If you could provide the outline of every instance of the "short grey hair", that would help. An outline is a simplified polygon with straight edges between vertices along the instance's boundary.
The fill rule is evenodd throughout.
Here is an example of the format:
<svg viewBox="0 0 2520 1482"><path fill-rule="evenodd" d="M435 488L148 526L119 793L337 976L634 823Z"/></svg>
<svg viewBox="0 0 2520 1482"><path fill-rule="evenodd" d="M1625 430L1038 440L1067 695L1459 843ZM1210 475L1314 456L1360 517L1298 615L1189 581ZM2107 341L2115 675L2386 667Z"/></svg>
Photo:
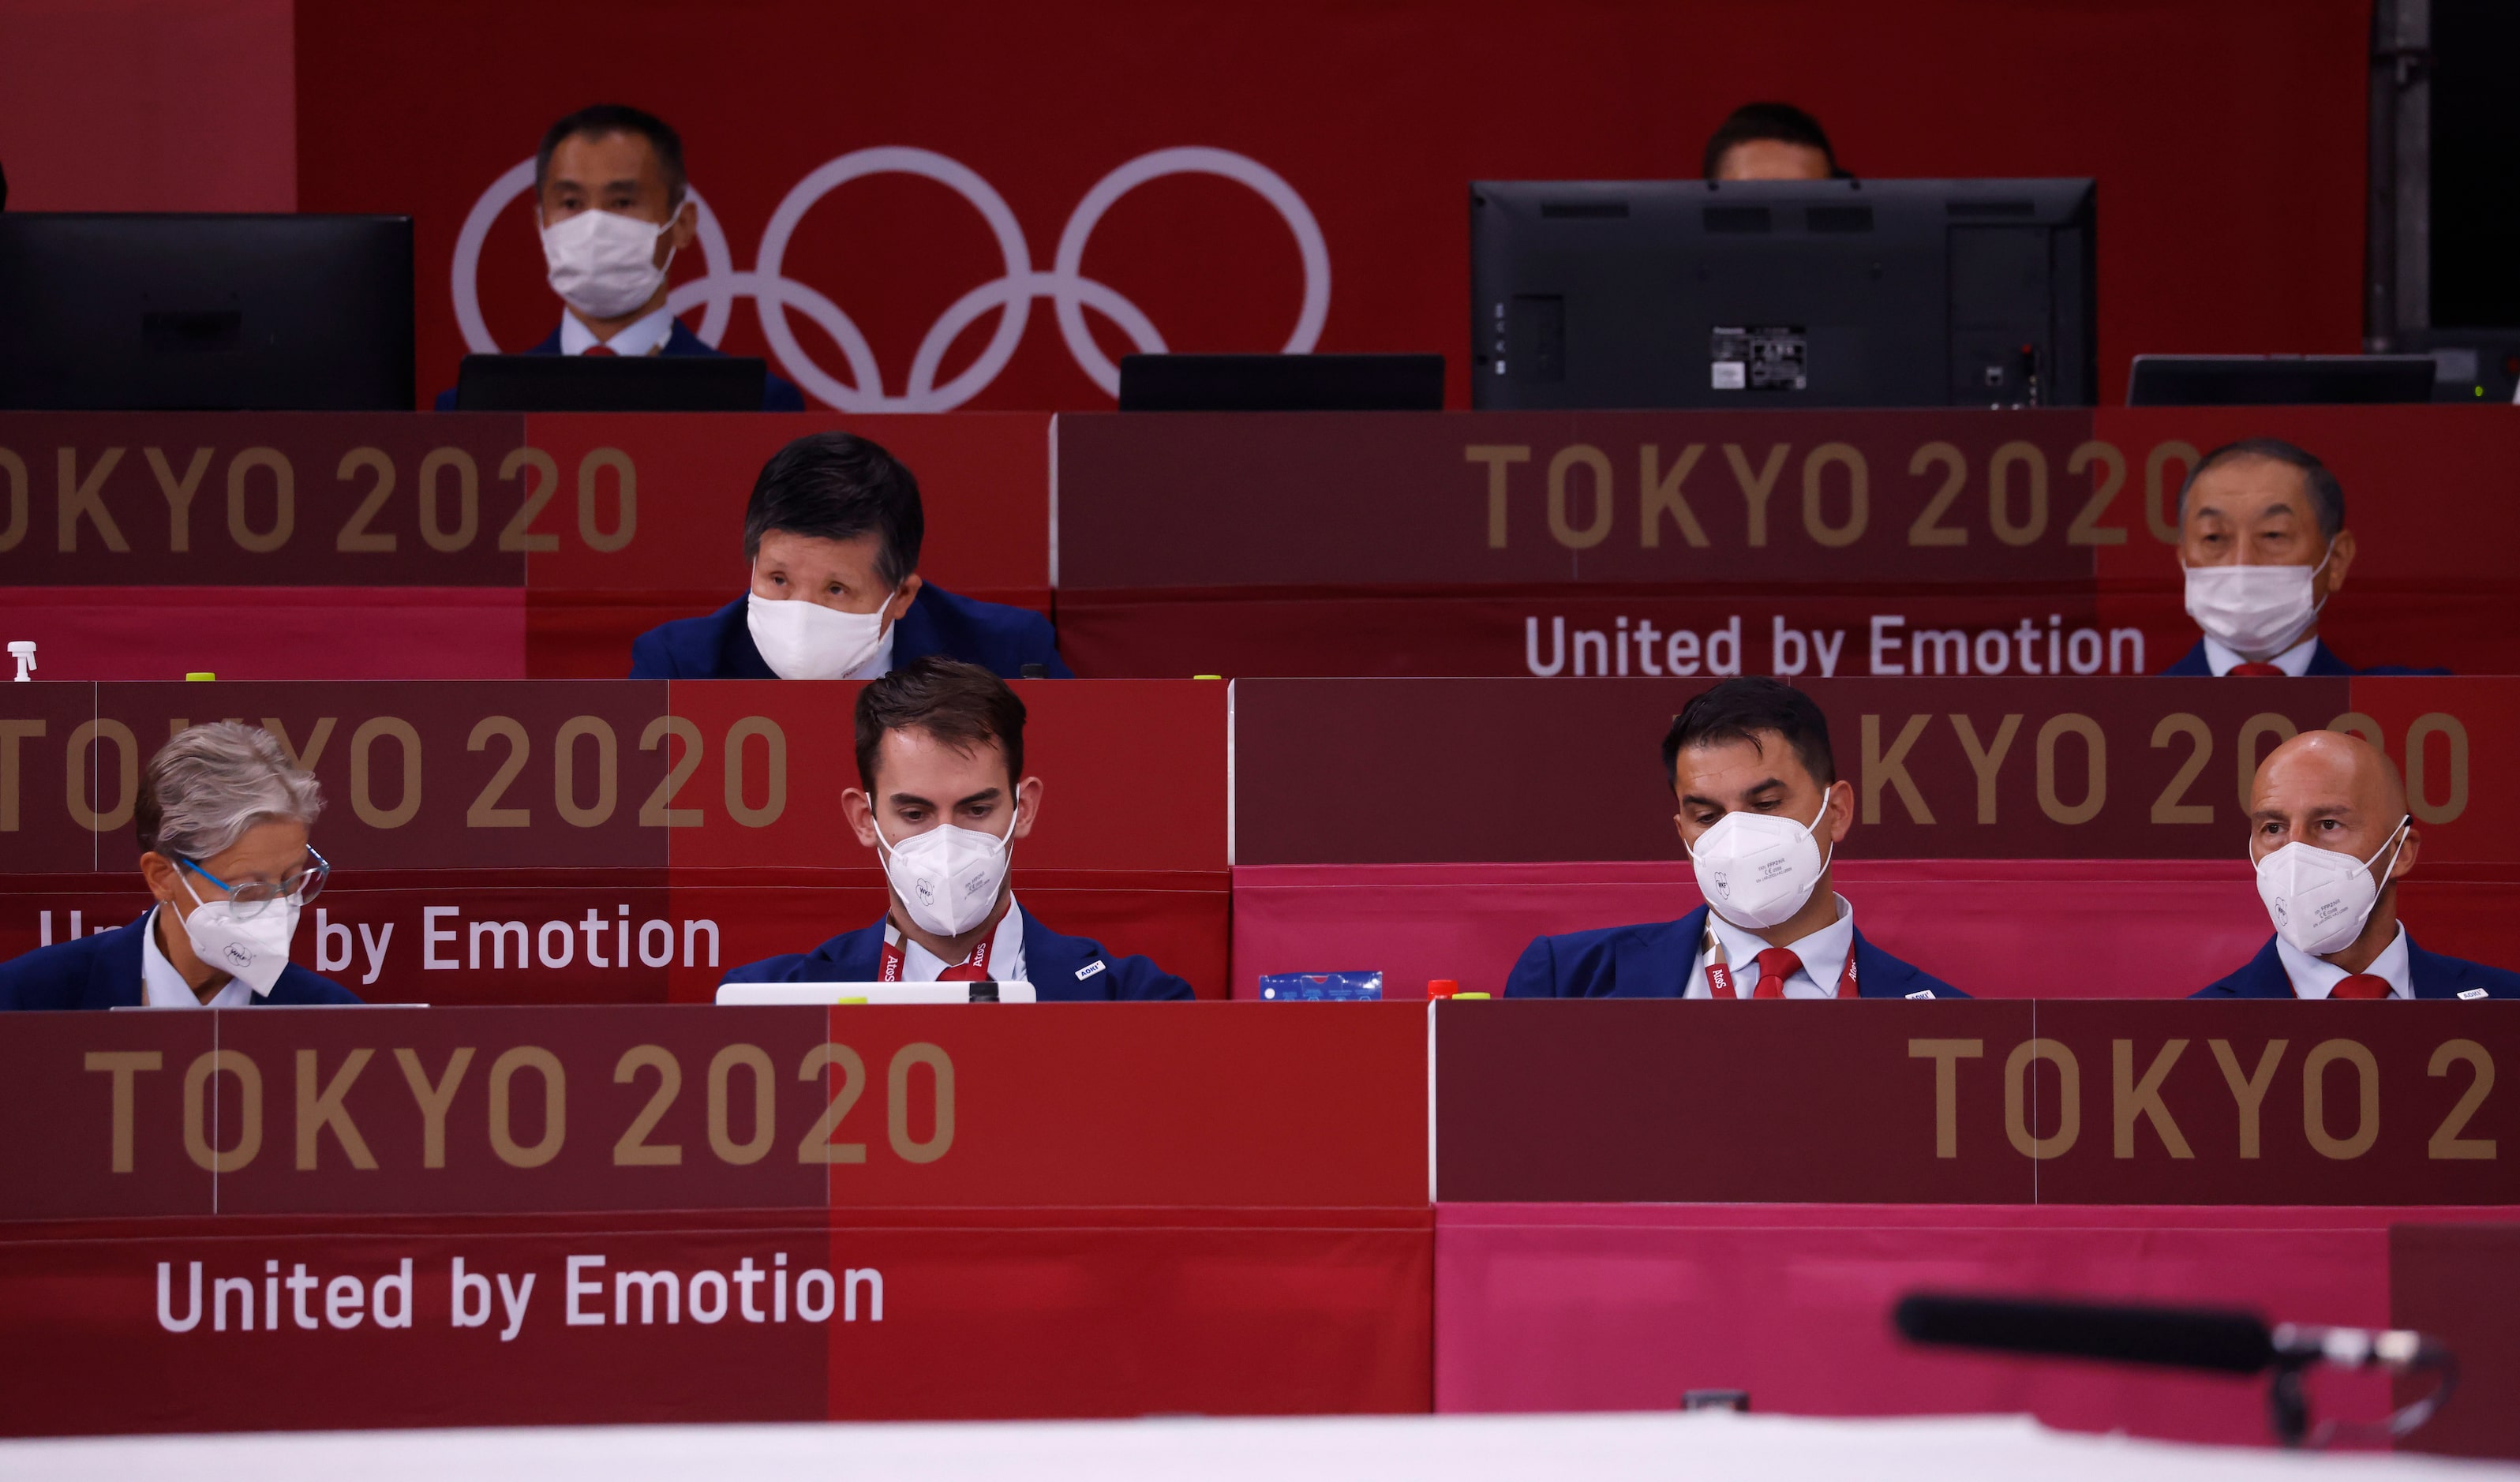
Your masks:
<svg viewBox="0 0 2520 1482"><path fill-rule="evenodd" d="M2245 458L2263 458L2283 464L2301 471L2323 537L2331 539L2344 528L2345 501L2340 482L2318 458L2291 442L2272 437L2248 437L2225 444L2197 459L2181 487L2178 504L2179 517L2183 525L2189 491L2200 476L2217 465Z"/></svg>
<svg viewBox="0 0 2520 1482"><path fill-rule="evenodd" d="M280 819L311 826L324 805L316 777L294 765L277 740L264 730L232 720L192 726L174 737L147 763L135 808L136 830L141 850L201 861L224 852L256 824Z"/></svg>

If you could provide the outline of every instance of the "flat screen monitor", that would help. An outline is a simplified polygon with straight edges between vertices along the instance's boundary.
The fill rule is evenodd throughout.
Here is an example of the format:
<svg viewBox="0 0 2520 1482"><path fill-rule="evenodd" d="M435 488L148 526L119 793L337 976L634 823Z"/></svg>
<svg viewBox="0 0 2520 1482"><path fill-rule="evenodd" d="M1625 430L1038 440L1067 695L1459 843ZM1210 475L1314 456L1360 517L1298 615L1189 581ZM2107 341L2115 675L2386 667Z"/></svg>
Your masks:
<svg viewBox="0 0 2520 1482"><path fill-rule="evenodd" d="M604 357L544 355L467 355L460 365L455 405L461 411L545 412L714 412L762 410L767 370L763 358L708 355Z"/></svg>
<svg viewBox="0 0 2520 1482"><path fill-rule="evenodd" d="M2130 406L2302 405L2423 403L2433 400L2440 365L2432 354L2305 356L2264 355L2138 355L2133 359L2128 397Z"/></svg>
<svg viewBox="0 0 2520 1482"><path fill-rule="evenodd" d="M833 1006L858 1004L910 1005L979 1003L1037 1003L1035 986L1025 981L959 981L900 982L733 983L720 984L713 1001L721 1006Z"/></svg>
<svg viewBox="0 0 2520 1482"><path fill-rule="evenodd" d="M2091 406L2096 387L2094 189L2089 179L1763 181L1475 182L1470 186L1472 406L1482 409Z"/></svg>
<svg viewBox="0 0 2520 1482"><path fill-rule="evenodd" d="M410 410L414 404L414 261L411 218L399 216L238 214L0 213L0 410Z"/></svg>
<svg viewBox="0 0 2520 1482"><path fill-rule="evenodd" d="M1441 411L1444 393L1444 358L1439 354L1370 353L1362 354L1130 354L1120 363L1119 410L1142 411Z"/></svg>

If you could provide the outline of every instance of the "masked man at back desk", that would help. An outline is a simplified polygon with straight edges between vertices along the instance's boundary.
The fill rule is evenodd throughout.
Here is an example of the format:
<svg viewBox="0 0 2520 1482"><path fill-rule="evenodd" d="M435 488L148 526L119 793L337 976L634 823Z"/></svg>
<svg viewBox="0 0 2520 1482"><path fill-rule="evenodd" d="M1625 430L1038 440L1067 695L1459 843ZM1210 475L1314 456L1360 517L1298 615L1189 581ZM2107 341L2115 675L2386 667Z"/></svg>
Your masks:
<svg viewBox="0 0 2520 1482"><path fill-rule="evenodd" d="M2345 499L2340 483L2318 458L2287 441L2251 437L2217 448L2196 461L2182 486L2179 505L2182 532L2179 556L2183 574L2186 611L2204 632L2198 644L2163 673L2167 676L2268 677L2447 674L2448 670L2384 666L2357 669L2336 655L2318 636L2318 618L2344 582L2359 551L2355 536L2345 525Z"/></svg>

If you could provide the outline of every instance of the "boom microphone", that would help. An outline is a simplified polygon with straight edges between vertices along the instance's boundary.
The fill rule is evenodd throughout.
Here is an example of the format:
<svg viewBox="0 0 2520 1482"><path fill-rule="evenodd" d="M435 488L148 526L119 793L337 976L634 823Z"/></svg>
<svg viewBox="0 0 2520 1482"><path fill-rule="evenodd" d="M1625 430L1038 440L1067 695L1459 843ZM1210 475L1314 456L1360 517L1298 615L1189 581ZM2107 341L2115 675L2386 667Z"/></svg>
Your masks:
<svg viewBox="0 0 2520 1482"><path fill-rule="evenodd" d="M2245 1313L1916 1293L1904 1298L1894 1310L1894 1325L1901 1335L1914 1342L2046 1356L2132 1363L2244 1374L2261 1372L2278 1358L2268 1324Z"/></svg>

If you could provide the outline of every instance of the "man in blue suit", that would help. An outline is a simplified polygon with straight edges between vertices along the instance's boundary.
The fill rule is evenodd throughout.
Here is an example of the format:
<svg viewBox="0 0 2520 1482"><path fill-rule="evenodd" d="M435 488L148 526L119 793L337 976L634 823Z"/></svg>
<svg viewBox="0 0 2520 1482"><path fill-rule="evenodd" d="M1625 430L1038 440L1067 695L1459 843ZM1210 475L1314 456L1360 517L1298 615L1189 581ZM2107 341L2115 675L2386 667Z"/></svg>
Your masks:
<svg viewBox="0 0 2520 1482"><path fill-rule="evenodd" d="M2276 933L2249 964L2192 996L2199 998L2351 999L2458 999L2520 998L2520 974L2431 953L2415 946L2397 917L2398 881L2412 872L2421 848L2399 774L2383 752L2352 734L2318 730L2297 736L2272 751L2259 768L2250 794L2250 857Z"/></svg>
<svg viewBox="0 0 2520 1482"><path fill-rule="evenodd" d="M2180 494L2181 545L2186 609L2205 634L2165 675L2265 677L2445 674L2450 671L2390 666L2356 669L2339 658L2318 636L2318 620L2333 594L2340 590L2357 555L2356 537L2345 526L2345 497L2337 479L2317 457L2284 440L2260 437L2231 442L2201 457L2190 470Z"/></svg>
<svg viewBox="0 0 2520 1482"><path fill-rule="evenodd" d="M609 356L714 356L720 354L668 312L667 270L675 254L690 246L698 232L697 204L690 201L680 136L659 118L636 108L600 104L568 114L546 131L536 156L536 219L551 286L566 307L557 331L525 354ZM803 395L795 386L772 374L765 379L763 411L804 411ZM450 389L435 399L437 411L454 411L456 392Z"/></svg>
<svg viewBox="0 0 2520 1482"><path fill-rule="evenodd" d="M1707 904L1674 921L1582 931L1534 939L1510 971L1508 997L1592 997L1875 999L1960 998L1961 992L1868 943L1855 927L1853 907L1829 887L1832 850L1854 824L1854 788L1837 777L1823 713L1808 696L1771 677L1729 679L1692 698L1662 740L1663 767L1680 804L1675 824Z"/></svg>
<svg viewBox="0 0 2520 1482"><path fill-rule="evenodd" d="M232 721L194 726L176 736L153 757L142 779L134 809L142 875L158 905L132 924L40 949L0 966L0 1010L335 1005L360 1002L350 991L289 961L290 946L301 906L321 891L330 868L307 842L321 800L315 777L294 767L270 734Z"/></svg>
<svg viewBox="0 0 2520 1482"><path fill-rule="evenodd" d="M1026 981L1043 1001L1191 999L1191 985L1142 957L1114 957L1093 940L1057 933L1021 910L1009 879L1012 843L1028 835L1040 809L1044 783L1022 774L1024 707L1005 681L974 665L931 656L866 685L855 707L856 759L862 786L842 792L842 808L861 844L876 850L887 876L889 910L877 923L832 938L809 953L775 957L734 969L725 982Z"/></svg>
<svg viewBox="0 0 2520 1482"><path fill-rule="evenodd" d="M881 446L847 432L824 432L795 439L768 460L755 482L744 520L744 551L750 569L750 593L710 614L661 624L634 641L630 678L871 679L933 654L974 663L1004 678L1069 678L1048 619L1034 611L957 596L925 582L916 571L923 538L923 512L916 476Z"/></svg>

